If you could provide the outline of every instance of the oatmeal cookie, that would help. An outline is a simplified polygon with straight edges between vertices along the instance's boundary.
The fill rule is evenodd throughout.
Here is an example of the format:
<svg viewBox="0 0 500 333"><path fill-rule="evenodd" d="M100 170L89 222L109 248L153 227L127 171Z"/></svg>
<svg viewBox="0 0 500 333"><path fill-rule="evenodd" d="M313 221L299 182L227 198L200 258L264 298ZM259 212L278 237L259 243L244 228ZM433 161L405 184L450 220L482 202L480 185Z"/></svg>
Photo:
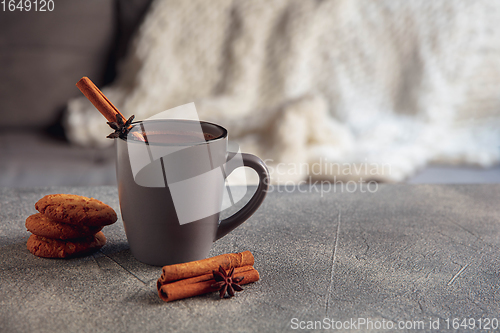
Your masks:
<svg viewBox="0 0 500 333"><path fill-rule="evenodd" d="M91 226L81 226L58 222L53 220L41 213L37 213L28 217L25 224L28 231L38 236L65 240L67 239L82 238L94 235L102 230L102 226L93 227Z"/></svg>
<svg viewBox="0 0 500 333"><path fill-rule="evenodd" d="M83 226L105 226L116 222L117 218L116 212L109 206L98 200L81 196L69 194L52 194L42 198L35 204L35 208L41 213L53 220L59 222Z"/></svg>
<svg viewBox="0 0 500 333"><path fill-rule="evenodd" d="M66 241L34 235L30 236L27 242L27 249L33 254L40 257L49 258L68 258L86 255L98 250L106 243L106 238L102 232L98 232L96 235L78 239L66 240Z"/></svg>

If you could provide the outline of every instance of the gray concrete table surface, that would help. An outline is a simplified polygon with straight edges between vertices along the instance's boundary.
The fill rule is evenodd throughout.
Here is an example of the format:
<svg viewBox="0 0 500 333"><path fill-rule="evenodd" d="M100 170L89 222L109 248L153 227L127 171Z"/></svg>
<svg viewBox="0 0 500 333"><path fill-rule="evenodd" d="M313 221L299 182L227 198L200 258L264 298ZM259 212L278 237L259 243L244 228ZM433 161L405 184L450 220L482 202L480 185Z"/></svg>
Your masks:
<svg viewBox="0 0 500 333"><path fill-rule="evenodd" d="M326 329L343 321L343 331L366 331L369 324L386 326L374 331L403 331L396 328L402 323L411 331L452 331L453 319L473 318L476 328L490 319L490 329L500 317L500 185L380 185L375 193L340 191L319 194L315 188L294 189L274 188L261 207L246 223L213 245L210 255L249 250L255 255L255 267L262 277L258 282L244 286L244 291L229 299L220 300L215 293L168 303L161 301L157 295L156 284L162 268L141 264L131 255L121 220L103 230L109 242L98 252L86 257L68 260L43 259L34 256L25 248L29 234L24 225L26 217L36 212L33 204L44 195L52 193L72 193L96 198L110 205L119 213L117 189L113 187L89 187L18 189L0 188L0 332L175 332L261 332L310 331L312 327ZM471 327L461 326L458 331L471 331Z"/></svg>

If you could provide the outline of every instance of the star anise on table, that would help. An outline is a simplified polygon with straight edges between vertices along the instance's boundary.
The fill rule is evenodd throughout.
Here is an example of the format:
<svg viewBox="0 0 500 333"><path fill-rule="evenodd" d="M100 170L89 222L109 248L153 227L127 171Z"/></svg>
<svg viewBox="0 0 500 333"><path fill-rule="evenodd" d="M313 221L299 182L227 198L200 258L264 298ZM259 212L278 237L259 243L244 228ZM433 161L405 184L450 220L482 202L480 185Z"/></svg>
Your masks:
<svg viewBox="0 0 500 333"><path fill-rule="evenodd" d="M107 123L111 128L115 130L116 131L107 136L107 138L118 138L126 139L127 135L130 130L132 121L133 121L135 117L133 114L125 123L123 118L118 114L116 116L116 121L114 122L107 122Z"/></svg>
<svg viewBox="0 0 500 333"><path fill-rule="evenodd" d="M223 267L219 265L219 270L217 271L213 270L213 276L216 282L216 283L211 286L220 290L220 298L224 298L226 291L229 295L230 298L235 295L235 291L242 291L243 289L239 284L243 279L244 277L233 277L234 271L234 267L227 273Z"/></svg>

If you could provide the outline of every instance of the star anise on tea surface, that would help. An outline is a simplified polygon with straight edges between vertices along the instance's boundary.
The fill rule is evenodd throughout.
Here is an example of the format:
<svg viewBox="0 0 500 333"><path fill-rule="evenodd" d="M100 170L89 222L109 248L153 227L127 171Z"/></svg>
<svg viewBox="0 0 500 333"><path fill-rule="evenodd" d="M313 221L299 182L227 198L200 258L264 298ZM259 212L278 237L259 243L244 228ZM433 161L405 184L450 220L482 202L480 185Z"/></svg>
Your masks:
<svg viewBox="0 0 500 333"><path fill-rule="evenodd" d="M220 298L224 298L226 291L229 295L230 298L235 295L235 291L242 291L243 289L239 284L243 279L244 277L233 277L234 271L234 267L227 273L223 267L219 266L219 271L213 271L213 276L216 282L216 283L211 286L220 290Z"/></svg>
<svg viewBox="0 0 500 333"><path fill-rule="evenodd" d="M107 136L107 138L118 138L126 139L127 135L130 130L131 124L135 117L133 114L126 122L122 121L124 120L118 113L116 116L116 121L114 122L107 122L107 123L111 128L115 130L116 131Z"/></svg>

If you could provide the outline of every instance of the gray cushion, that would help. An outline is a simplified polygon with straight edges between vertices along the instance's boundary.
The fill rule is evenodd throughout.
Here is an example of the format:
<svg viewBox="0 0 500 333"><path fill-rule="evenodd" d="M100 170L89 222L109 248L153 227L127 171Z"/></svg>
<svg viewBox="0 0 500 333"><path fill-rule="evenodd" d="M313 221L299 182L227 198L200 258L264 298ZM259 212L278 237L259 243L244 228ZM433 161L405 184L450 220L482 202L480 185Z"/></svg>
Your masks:
<svg viewBox="0 0 500 333"><path fill-rule="evenodd" d="M80 94L74 84L83 76L89 76L98 84L102 83L103 74L112 48L115 29L113 16L114 0L72 0L70 1L56 1L54 10L50 12L7 12L0 11L0 110L2 119L0 127L17 126L44 127L54 122L67 100Z"/></svg>

